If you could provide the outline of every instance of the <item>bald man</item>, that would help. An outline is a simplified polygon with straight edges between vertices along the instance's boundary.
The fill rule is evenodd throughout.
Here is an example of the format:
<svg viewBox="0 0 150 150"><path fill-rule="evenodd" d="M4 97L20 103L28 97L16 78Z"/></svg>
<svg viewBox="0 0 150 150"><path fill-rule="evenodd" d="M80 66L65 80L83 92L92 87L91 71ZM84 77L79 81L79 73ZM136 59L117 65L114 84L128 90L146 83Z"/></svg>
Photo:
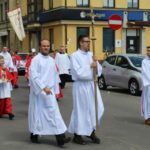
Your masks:
<svg viewBox="0 0 150 150"><path fill-rule="evenodd" d="M60 81L59 76L57 72L56 65L54 59L49 56L50 46L50 42L47 40L42 40L40 44L40 53L32 59L31 65L29 71L30 90L29 103L29 111L28 115L29 123L29 130L31 134L30 138L32 143L39 143L38 139L38 135L55 135L56 137L57 142L58 146L62 146L70 141L70 138L66 138L65 135L66 130L66 126L60 113L56 98L56 96L59 92L59 83Z"/></svg>

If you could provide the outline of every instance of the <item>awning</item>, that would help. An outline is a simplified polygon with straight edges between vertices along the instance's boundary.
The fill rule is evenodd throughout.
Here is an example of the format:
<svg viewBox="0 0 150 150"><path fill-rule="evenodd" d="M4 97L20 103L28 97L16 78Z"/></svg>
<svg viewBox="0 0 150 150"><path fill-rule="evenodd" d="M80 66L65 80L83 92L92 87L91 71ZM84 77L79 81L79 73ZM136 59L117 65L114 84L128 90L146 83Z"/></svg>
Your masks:
<svg viewBox="0 0 150 150"><path fill-rule="evenodd" d="M0 31L0 37L3 36L9 35L8 34L8 32L6 31Z"/></svg>
<svg viewBox="0 0 150 150"><path fill-rule="evenodd" d="M150 22L148 21L138 21L134 22L136 21L132 21L127 23L129 27L130 26L150 26Z"/></svg>

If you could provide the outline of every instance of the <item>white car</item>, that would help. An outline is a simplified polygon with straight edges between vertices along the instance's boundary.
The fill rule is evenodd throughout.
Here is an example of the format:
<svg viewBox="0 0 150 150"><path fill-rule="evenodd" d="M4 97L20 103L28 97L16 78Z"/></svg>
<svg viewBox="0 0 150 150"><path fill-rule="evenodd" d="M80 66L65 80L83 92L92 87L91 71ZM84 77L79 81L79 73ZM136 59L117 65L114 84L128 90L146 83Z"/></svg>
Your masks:
<svg viewBox="0 0 150 150"><path fill-rule="evenodd" d="M129 92L133 95L138 95L140 92L142 88L141 69L142 61L144 58L145 57L141 55L129 54L115 55L115 54L107 57L107 58L103 63L102 65L103 69L101 77L98 78L98 84L100 89L105 89L109 86L116 87L124 88L125 89L129 89Z"/></svg>

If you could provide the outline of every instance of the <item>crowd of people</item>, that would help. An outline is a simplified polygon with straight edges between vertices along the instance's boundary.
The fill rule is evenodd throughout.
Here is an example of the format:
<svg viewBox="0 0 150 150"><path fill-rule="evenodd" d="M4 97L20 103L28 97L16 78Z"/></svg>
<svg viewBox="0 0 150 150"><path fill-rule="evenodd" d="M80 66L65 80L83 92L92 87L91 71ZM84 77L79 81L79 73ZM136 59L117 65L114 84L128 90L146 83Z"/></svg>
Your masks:
<svg viewBox="0 0 150 150"><path fill-rule="evenodd" d="M41 40L40 45L40 51L38 54L35 48L31 49L31 53L27 56L26 61L26 66L25 77L28 81L30 90L29 99L29 104L28 117L30 137L31 142L36 143L40 143L39 139L39 135L55 135L58 146L62 146L67 143L72 139L66 136L66 131L74 135L73 141L78 144L85 145L86 141L84 140L84 136L85 136L92 140L93 143L100 144L101 140L97 136L95 132L96 128L96 120L95 113L96 115L94 88L93 74L93 70L97 71L97 76L100 76L102 72L102 66L98 62L97 58L89 52L90 44L90 38L86 35L80 35L78 41L79 49L72 54L70 59L65 51L65 47L61 46L58 52L50 56L50 42L47 40ZM2 51L0 54L0 117L3 117L3 115L8 115L11 121L15 116L12 112L13 112L12 107L11 92L13 88L18 88L18 69L20 66L21 57L17 53L12 51L10 53L8 47L3 47ZM145 119L145 124L150 125L150 56L150 47L147 47L147 57L143 60L142 67L143 92L142 97L142 105L141 109ZM70 121L68 128L67 127L60 112L59 107L57 101L63 97L62 90L65 86L66 82L66 78L71 72L73 83L72 92L73 104L73 108ZM101 95L97 85L96 90L97 90L98 110L98 121L99 125L104 112L104 107Z"/></svg>

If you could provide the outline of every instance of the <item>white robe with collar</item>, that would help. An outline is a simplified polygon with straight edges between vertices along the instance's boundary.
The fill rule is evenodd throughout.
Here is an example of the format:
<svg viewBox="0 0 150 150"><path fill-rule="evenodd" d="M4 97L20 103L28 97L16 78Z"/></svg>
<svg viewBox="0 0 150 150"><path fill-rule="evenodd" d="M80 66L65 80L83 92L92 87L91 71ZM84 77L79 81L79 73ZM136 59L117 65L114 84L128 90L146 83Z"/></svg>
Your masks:
<svg viewBox="0 0 150 150"><path fill-rule="evenodd" d="M5 63L5 67L9 69L13 69L14 68L12 59L11 55L7 52L1 52L0 55L2 55L4 58Z"/></svg>
<svg viewBox="0 0 150 150"><path fill-rule="evenodd" d="M146 120L150 118L150 58L147 57L143 60L142 65L142 76L143 86L142 97L142 101L141 105L142 104L141 108L142 112L142 116L144 116L145 120Z"/></svg>
<svg viewBox="0 0 150 150"><path fill-rule="evenodd" d="M59 82L60 80L56 69L56 65L54 59L49 56L44 56L41 54L39 54L33 58L31 64L29 72L30 87L29 106L28 118L29 124L29 131L34 134L43 135L55 135L64 133L66 131L66 127L59 110L58 104L55 95L59 93ZM46 95L46 94L42 89L46 87L47 85L51 90L53 94L51 95Z"/></svg>
<svg viewBox="0 0 150 150"><path fill-rule="evenodd" d="M69 74L70 65L70 61L68 56L65 52L64 54L57 53L55 59L57 65L59 70L59 74Z"/></svg>
<svg viewBox="0 0 150 150"><path fill-rule="evenodd" d="M11 98L11 95L12 87L10 82L5 82L0 79L0 99Z"/></svg>
<svg viewBox="0 0 150 150"><path fill-rule="evenodd" d="M72 78L75 82L73 84L73 110L72 112L70 124L68 130L71 133L75 133L79 135L91 136L92 131L96 129L95 105L94 92L93 72L93 69L91 69L90 65L93 61L92 56L90 52L84 52L80 50L74 52L71 57L71 70ZM98 86L97 87L98 109L98 114L99 124L104 111L104 108L100 92ZM98 76L100 76L102 71L102 66L98 63L97 71L98 69Z"/></svg>

